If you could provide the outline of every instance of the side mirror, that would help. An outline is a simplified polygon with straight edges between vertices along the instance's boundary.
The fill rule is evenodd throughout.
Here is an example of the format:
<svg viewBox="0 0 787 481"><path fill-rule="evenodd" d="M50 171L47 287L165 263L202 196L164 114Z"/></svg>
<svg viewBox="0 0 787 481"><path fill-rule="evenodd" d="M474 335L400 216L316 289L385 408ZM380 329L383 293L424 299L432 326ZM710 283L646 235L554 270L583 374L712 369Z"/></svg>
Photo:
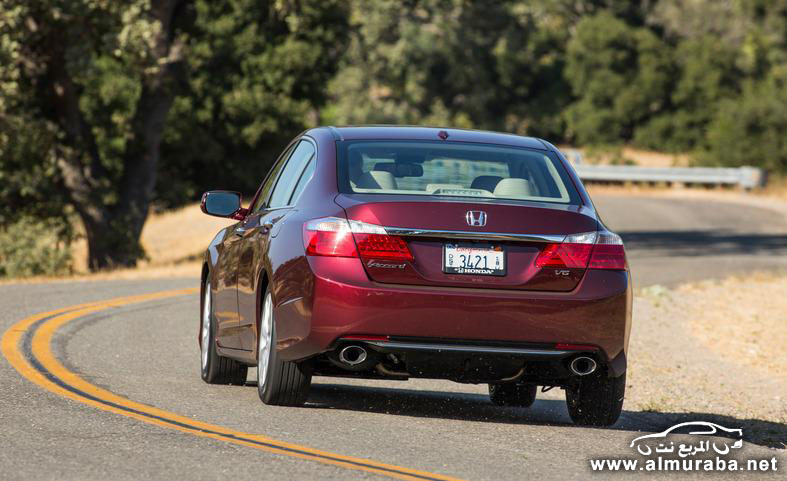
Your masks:
<svg viewBox="0 0 787 481"><path fill-rule="evenodd" d="M201 210L205 213L209 215L220 217L230 218L238 220L243 220L248 213L248 210L241 207L242 198L240 193L229 191L208 191L203 194L201 202Z"/></svg>

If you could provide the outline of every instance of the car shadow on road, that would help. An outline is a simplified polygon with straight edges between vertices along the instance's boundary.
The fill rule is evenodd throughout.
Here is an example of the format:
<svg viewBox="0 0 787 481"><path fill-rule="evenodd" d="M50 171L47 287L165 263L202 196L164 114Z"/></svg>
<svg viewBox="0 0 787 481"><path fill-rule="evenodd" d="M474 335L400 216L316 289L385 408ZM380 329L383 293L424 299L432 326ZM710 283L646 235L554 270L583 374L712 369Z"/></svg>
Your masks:
<svg viewBox="0 0 787 481"><path fill-rule="evenodd" d="M639 231L619 232L623 239L627 250L638 250L645 251L654 256L663 250L673 255L712 256L712 255L765 254L783 251L787 251L787 235L782 233L776 234L750 234L717 229L718 230L660 231Z"/></svg>
<svg viewBox="0 0 787 481"><path fill-rule="evenodd" d="M551 399L539 399L529 408L500 407L492 404L487 395L479 394L331 384L314 384L306 408L336 409L401 416L448 419L479 422L538 425L552 425L581 428L572 424L563 401ZM709 413L677 413L646 411L624 411L616 425L606 429L636 432L660 432L680 422L693 421L710 421L729 428L742 428L746 442L773 448L787 448L787 425L759 419L744 419Z"/></svg>

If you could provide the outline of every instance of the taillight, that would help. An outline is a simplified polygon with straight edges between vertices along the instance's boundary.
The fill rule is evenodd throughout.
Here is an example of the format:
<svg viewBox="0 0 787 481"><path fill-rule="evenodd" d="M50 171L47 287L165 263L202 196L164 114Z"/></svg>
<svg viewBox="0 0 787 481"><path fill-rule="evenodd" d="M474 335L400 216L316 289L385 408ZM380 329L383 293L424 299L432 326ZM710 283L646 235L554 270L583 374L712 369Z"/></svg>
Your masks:
<svg viewBox="0 0 787 481"><path fill-rule="evenodd" d="M620 236L611 232L604 231L599 232L588 267L594 269L626 270L626 261L625 252L622 240Z"/></svg>
<svg viewBox="0 0 787 481"><path fill-rule="evenodd" d="M547 244L539 255L536 260L536 266L540 268L545 267L577 268L586 268L588 263L596 236L595 232L593 233L575 234L566 237L562 243L557 243Z"/></svg>
<svg viewBox="0 0 787 481"><path fill-rule="evenodd" d="M536 267L609 269L624 270L626 266L625 254L621 238L616 234L607 231L599 232L593 232L569 235L560 243L553 243L547 244L536 259Z"/></svg>
<svg viewBox="0 0 787 481"><path fill-rule="evenodd" d="M382 226L353 220L349 220L333 217L310 220L304 224L304 242L307 255L318 256L355 257L405 261L412 261L413 257L406 243L401 237L388 234Z"/></svg>
<svg viewBox="0 0 787 481"><path fill-rule="evenodd" d="M392 260L412 261L413 257L406 243L401 237L384 234L376 234L354 233L353 235L356 241L361 258L370 258Z"/></svg>

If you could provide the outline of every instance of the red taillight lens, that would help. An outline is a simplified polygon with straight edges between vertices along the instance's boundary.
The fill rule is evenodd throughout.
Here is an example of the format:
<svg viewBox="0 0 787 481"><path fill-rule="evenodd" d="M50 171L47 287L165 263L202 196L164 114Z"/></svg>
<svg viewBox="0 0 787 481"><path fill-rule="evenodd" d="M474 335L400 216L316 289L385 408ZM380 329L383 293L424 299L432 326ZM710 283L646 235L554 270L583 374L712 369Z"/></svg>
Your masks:
<svg viewBox="0 0 787 481"><path fill-rule="evenodd" d="M388 235L382 226L375 225L353 220L348 221L340 218L331 217L308 221L304 226L304 242L307 255L320 256L351 257L373 258L391 260L412 261L413 257L405 241L399 237Z"/></svg>
<svg viewBox="0 0 787 481"><path fill-rule="evenodd" d="M304 239L306 250L306 254L312 256L354 257L358 257L357 251L351 233L347 232L338 232L312 231L304 230Z"/></svg>
<svg viewBox="0 0 787 481"><path fill-rule="evenodd" d="M622 270L626 270L626 260L624 247L621 237L609 231L603 231L598 234L588 268L597 269Z"/></svg>
<svg viewBox="0 0 787 481"><path fill-rule="evenodd" d="M355 233L353 235L356 241L361 258L371 258L393 260L412 261L413 257L406 243L401 237L384 234L375 234Z"/></svg>
<svg viewBox="0 0 787 481"><path fill-rule="evenodd" d="M593 251L588 267L594 269L602 269L625 270L626 266L625 252L622 245L595 245Z"/></svg>
<svg viewBox="0 0 787 481"><path fill-rule="evenodd" d="M536 266L540 268L546 267L569 268L579 268L583 269L587 267L596 237L596 232L575 234L566 237L562 243L555 243L547 244L536 259Z"/></svg>
<svg viewBox="0 0 787 481"><path fill-rule="evenodd" d="M555 243L547 244L536 259L536 267L581 268L624 270L626 266L625 254L621 238L615 234L607 231L568 235L562 243Z"/></svg>
<svg viewBox="0 0 787 481"><path fill-rule="evenodd" d="M309 221L305 223L303 228L304 242L307 255L312 256L353 257L358 257L356 246L348 222L342 218L328 217Z"/></svg>
<svg viewBox="0 0 787 481"><path fill-rule="evenodd" d="M536 260L536 266L540 268L544 267L587 268L588 262L593 246L592 244L548 244L542 251Z"/></svg>

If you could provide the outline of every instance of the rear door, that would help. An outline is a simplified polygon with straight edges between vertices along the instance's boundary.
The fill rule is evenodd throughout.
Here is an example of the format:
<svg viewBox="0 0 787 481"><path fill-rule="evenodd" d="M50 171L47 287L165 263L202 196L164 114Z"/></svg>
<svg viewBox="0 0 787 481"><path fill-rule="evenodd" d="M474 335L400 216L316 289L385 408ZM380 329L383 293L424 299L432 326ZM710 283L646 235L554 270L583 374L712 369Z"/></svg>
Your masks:
<svg viewBox="0 0 787 481"><path fill-rule="evenodd" d="M227 228L227 232L223 241L218 245L219 255L213 271L213 284L211 288L213 292L213 310L217 325L216 336L218 345L223 348L240 349L240 338L238 337L237 286L238 249L240 244L240 238L235 233L239 227L240 222Z"/></svg>
<svg viewBox="0 0 787 481"><path fill-rule="evenodd" d="M303 139L295 147L274 179L268 179L262 188L255 210L244 220L240 229L241 242L238 259L237 298L239 317L239 332L242 348L253 351L256 347L256 323L258 306L257 286L259 275L264 268L264 258L271 233L275 230L278 223L283 222L293 206L299 186L303 185L304 176L310 175L310 165L314 163L315 145L309 140Z"/></svg>
<svg viewBox="0 0 787 481"><path fill-rule="evenodd" d="M365 269L372 280L384 283L463 287L565 291L572 290L583 276L585 268L555 269L536 266L536 257L550 244L559 242L568 234L597 231L597 222L591 210L577 206L519 202L501 203L411 199L407 201L396 195L384 200L377 195L342 194L335 200L346 210L347 218L384 226L389 233L401 236L406 242L414 258L413 262L395 265L389 262L364 262ZM460 256L471 255L469 267L479 267L488 274L473 274L473 269L466 269L464 274L450 267L448 255ZM498 269L485 269L502 256L503 272ZM489 256L482 255L490 250L503 253ZM476 220L482 215L486 222L481 227Z"/></svg>

